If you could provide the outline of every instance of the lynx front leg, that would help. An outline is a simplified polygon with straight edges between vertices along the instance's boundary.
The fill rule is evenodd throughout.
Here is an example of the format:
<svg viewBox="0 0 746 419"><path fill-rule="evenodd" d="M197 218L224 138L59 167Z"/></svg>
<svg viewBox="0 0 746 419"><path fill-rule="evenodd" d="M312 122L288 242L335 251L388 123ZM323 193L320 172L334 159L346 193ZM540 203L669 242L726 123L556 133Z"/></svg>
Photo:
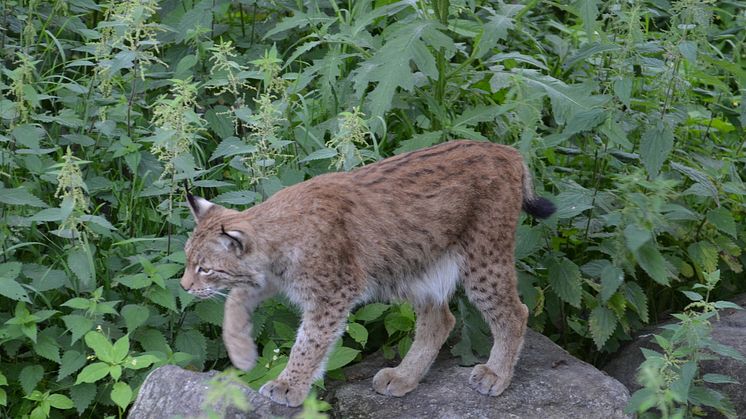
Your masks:
<svg viewBox="0 0 746 419"><path fill-rule="evenodd" d="M425 374L437 356L441 347L447 338L455 322L454 318L449 309L447 304L442 305L422 305L416 306L417 317L414 343L398 367L381 369L373 378L373 388L379 393L399 397L404 395L416 388L419 382Z"/></svg>
<svg viewBox="0 0 746 419"><path fill-rule="evenodd" d="M314 380L323 372L325 360L332 345L341 333L349 310L346 303L338 302L324 305L319 304L308 311L304 312L301 326L295 343L292 348L287 366L277 379L267 383L259 390L261 394L275 402L293 407L301 404L306 397Z"/></svg>
<svg viewBox="0 0 746 419"><path fill-rule="evenodd" d="M257 357L257 351L256 346L251 336L252 328L251 315L258 305L264 300L275 293L273 288L269 287L259 290L248 288L233 288L230 292L226 301L224 309L223 340L232 363L237 368L247 371L254 367Z"/></svg>

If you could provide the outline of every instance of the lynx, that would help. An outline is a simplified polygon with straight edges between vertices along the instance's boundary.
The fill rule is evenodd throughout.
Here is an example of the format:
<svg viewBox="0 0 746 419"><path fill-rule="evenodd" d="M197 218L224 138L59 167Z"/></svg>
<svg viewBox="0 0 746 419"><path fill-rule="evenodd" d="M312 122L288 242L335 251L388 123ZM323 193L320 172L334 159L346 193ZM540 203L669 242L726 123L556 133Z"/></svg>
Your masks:
<svg viewBox="0 0 746 419"><path fill-rule="evenodd" d="M313 382L323 374L328 353L342 333L350 310L360 303L373 300L402 300L411 302L416 312L415 339L399 366L380 370L373 379L374 390L384 395L403 396L414 389L430 367L455 323L447 302L459 283L488 322L495 341L487 363L475 366L468 383L481 394L497 396L508 387L522 344L529 311L519 299L514 261L515 231L521 209L541 219L555 212L552 202L534 195L530 174L520 154L511 147L485 142L455 141L395 156L347 173L325 174L280 191L266 201L240 213L188 194L188 202L197 225L186 245L187 265L180 285L190 293L204 299L229 287L225 308L223 337L230 359L237 368L249 371L257 360L257 349L251 337L251 312L265 299L280 291L302 309L302 321L286 367L278 378L264 385L259 392L277 403L298 407L305 399Z"/></svg>

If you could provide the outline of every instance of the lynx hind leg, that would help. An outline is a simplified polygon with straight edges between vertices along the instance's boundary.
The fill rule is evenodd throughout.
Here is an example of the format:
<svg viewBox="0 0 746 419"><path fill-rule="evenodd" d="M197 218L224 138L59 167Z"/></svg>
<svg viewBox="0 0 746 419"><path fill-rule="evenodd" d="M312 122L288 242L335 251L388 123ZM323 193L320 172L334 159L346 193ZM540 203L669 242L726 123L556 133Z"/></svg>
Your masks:
<svg viewBox="0 0 746 419"><path fill-rule="evenodd" d="M374 377L373 384L375 391L381 394L401 397L416 388L419 382L427 372L454 325L455 320L447 304L423 304L415 306L416 314L416 326L414 342L398 367L381 369Z"/></svg>
<svg viewBox="0 0 746 419"><path fill-rule="evenodd" d="M257 351L256 346L251 336L252 330L251 314L262 301L274 293L272 289L258 290L246 288L233 288L230 292L226 301L224 309L223 340L232 364L237 368L247 371L254 367L257 357Z"/></svg>
<svg viewBox="0 0 746 419"><path fill-rule="evenodd" d="M471 302L480 310L490 327L494 340L488 361L484 364L475 365L469 380L470 385L482 394L496 396L500 394L509 386L523 342L528 316L528 310L518 297L516 275L513 258L512 246L501 254L490 257L479 253L470 253L464 275L464 288Z"/></svg>

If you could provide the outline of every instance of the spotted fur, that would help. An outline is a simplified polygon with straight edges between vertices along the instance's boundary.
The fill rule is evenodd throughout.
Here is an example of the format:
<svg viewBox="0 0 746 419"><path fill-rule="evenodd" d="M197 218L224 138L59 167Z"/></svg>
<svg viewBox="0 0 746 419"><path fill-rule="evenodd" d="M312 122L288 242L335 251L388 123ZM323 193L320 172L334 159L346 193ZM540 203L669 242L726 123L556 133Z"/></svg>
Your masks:
<svg viewBox="0 0 746 419"><path fill-rule="evenodd" d="M413 303L417 314L415 341L399 366L381 370L372 380L375 391L399 397L414 389L428 369L455 323L447 303L456 286L461 283L471 301L479 308L490 325L495 341L487 362L474 368L469 383L482 394L499 395L509 384L524 336L528 311L518 298L513 256L515 229L521 208L544 218L555 210L548 200L534 196L529 172L515 148L483 142L455 141L396 156L351 172L322 175L283 190L261 204L239 213L190 195L189 203L198 224L186 246L187 266L180 284L191 293L205 298L225 288L231 288L225 307L224 340L234 366L248 370L256 363L257 350L250 336L252 311L264 299L281 291L303 310L302 322L285 371L275 380L266 384L259 392L277 402L295 407L303 402L313 381L321 375L328 352L343 330L348 313L355 305L368 300L405 300Z"/></svg>

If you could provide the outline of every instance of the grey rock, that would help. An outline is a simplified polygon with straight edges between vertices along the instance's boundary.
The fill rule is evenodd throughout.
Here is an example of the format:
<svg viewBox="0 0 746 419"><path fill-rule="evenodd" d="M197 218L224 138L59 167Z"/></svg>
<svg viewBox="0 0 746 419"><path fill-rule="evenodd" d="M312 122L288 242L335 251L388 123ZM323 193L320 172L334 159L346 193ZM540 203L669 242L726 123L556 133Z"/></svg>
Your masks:
<svg viewBox="0 0 746 419"><path fill-rule="evenodd" d="M199 372L189 371L173 365L168 365L156 369L147 377L140 390L137 398L128 415L128 419L149 419L194 418L205 417L210 410L217 412L224 412L224 417L232 419L245 418L261 418L290 417L299 412L301 408L290 408L275 404L247 386L236 385L250 404L252 408L248 414L231 407L224 408L220 405L209 406L207 410L202 408L209 389L209 383L218 372L212 371L203 373Z"/></svg>
<svg viewBox="0 0 746 419"><path fill-rule="evenodd" d="M622 412L629 398L629 393L622 384L590 365L573 357L546 337L529 330L511 385L500 397L483 396L469 387L468 380L472 368L459 366L456 359L445 357L438 359L420 384L415 390L401 398L388 397L377 394L372 388L372 378L379 369L390 365L379 357L371 357L345 371L348 378L348 382L331 384L327 398L333 406L332 416L339 418L540 418L618 418L629 417Z"/></svg>
<svg viewBox="0 0 746 419"><path fill-rule="evenodd" d="M499 397L484 396L469 387L468 380L472 368L459 366L458 360L450 357L445 350L417 388L409 394L400 398L378 395L372 388L372 378L379 369L393 365L378 355L370 356L360 363L345 369L346 382L327 380L327 391L322 397L333 405L331 416L337 418L563 418L627 418L623 411L630 394L622 384L590 365L575 358L545 337L529 330L513 380L509 388ZM129 419L185 417L198 417L208 389L207 383L217 372L198 373L171 366L165 366L155 370L146 380L129 415ZM244 386L239 386L254 409L248 414L229 409L225 417L238 418L293 417L299 410L273 404L254 391Z"/></svg>
<svg viewBox="0 0 746 419"><path fill-rule="evenodd" d="M660 351L659 347L653 342L652 334L660 332L660 325L647 329L630 343L624 346L604 368L606 372L624 384L632 393L641 387L635 380L637 369L645 359L640 349L645 348ZM722 358L718 360L706 361L701 363L701 374L711 373L724 374L734 378L742 384L733 384L711 385L711 386L727 395L734 404L737 413L746 418L746 365L730 358ZM746 356L746 310L723 310L720 314L720 320L713 321L712 337L718 342L734 347L742 354ZM732 300L742 307L746 307L746 294L743 294Z"/></svg>

